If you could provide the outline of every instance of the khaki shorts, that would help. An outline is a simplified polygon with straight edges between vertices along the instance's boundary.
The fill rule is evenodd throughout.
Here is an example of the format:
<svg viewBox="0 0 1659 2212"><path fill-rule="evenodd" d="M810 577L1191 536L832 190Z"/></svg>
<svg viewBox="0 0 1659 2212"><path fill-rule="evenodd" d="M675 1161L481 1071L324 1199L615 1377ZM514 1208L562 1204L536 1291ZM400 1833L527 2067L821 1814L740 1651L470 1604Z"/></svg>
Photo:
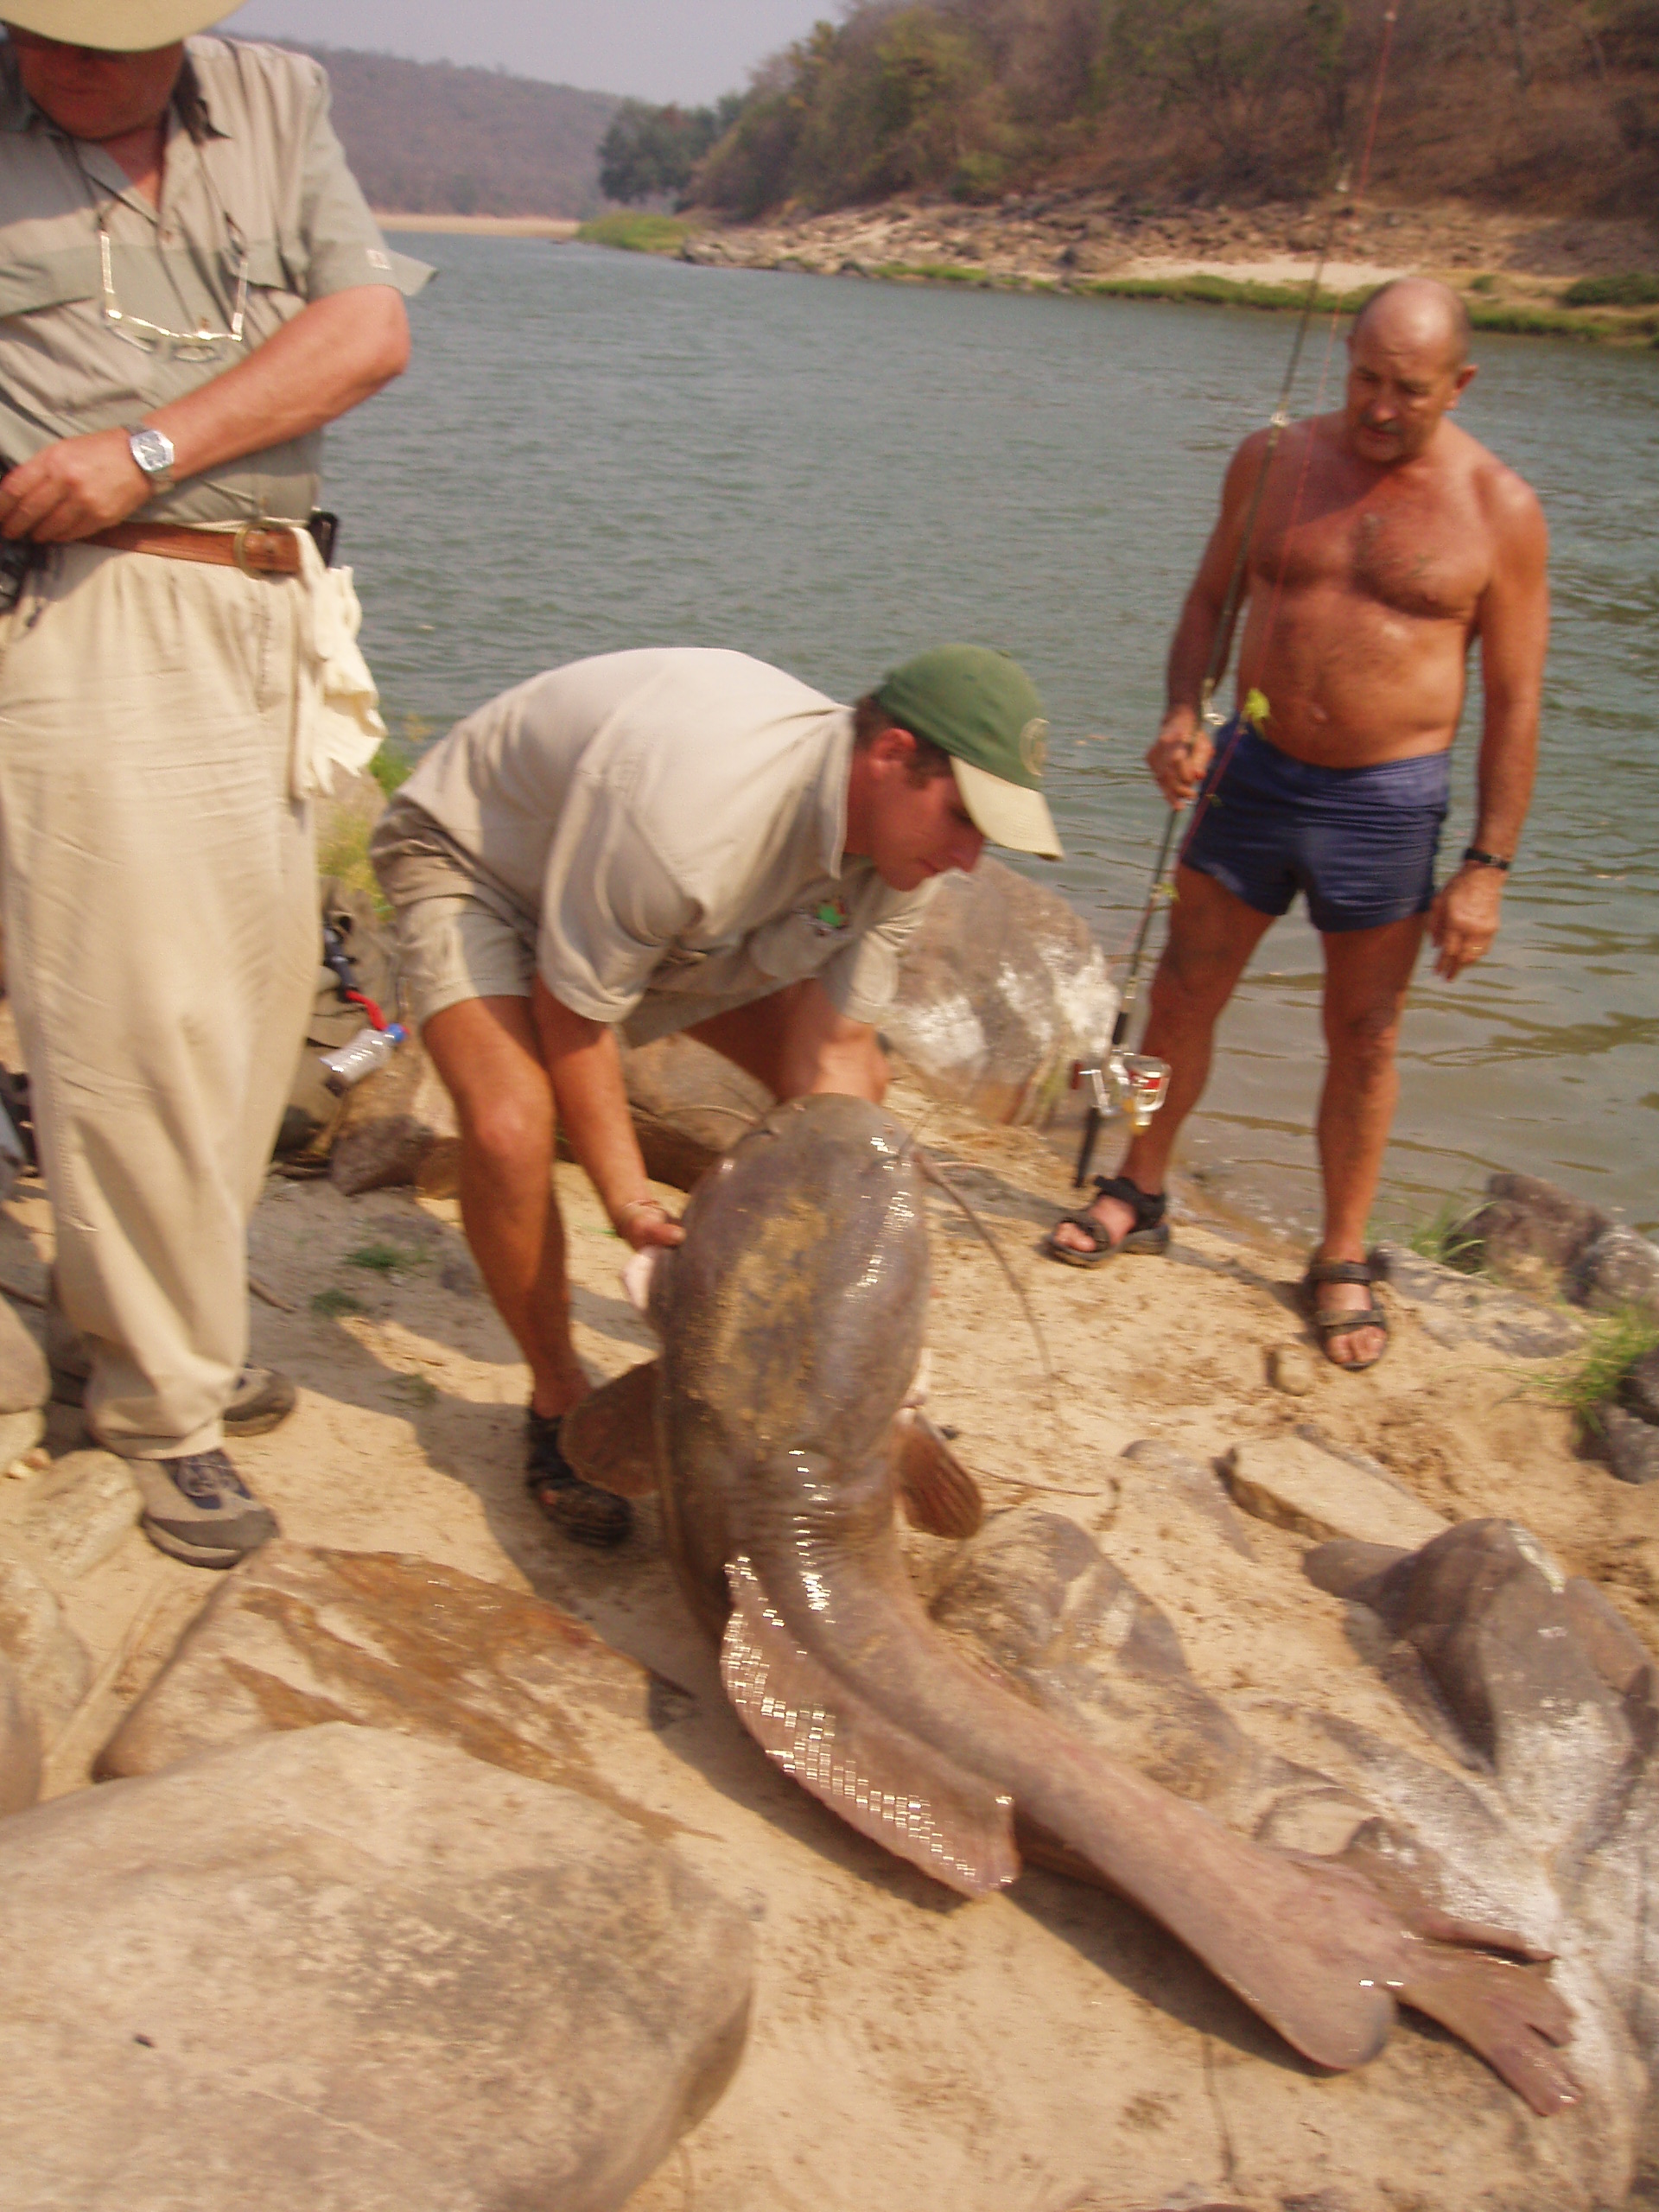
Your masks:
<svg viewBox="0 0 1659 2212"><path fill-rule="evenodd" d="M418 1027L453 1004L472 998L505 996L530 998L537 966L537 918L503 886L481 874L422 809L395 798L375 831L369 849L378 878L395 909L405 1010Z"/></svg>

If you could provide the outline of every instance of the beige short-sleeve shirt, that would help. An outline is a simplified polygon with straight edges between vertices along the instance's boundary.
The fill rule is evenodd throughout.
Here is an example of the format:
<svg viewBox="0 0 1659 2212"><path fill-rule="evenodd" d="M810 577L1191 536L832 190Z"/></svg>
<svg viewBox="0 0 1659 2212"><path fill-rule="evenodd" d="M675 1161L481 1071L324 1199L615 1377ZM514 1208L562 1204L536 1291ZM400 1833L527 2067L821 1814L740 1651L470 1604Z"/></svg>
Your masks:
<svg viewBox="0 0 1659 2212"><path fill-rule="evenodd" d="M430 270L387 250L329 124L327 80L314 59L271 47L205 36L187 41L187 76L169 112L161 202L154 208L102 146L71 139L38 111L22 87L13 49L0 44L0 456L13 466L60 438L135 423L234 365L314 300L362 284L387 284L413 293ZM143 518L205 525L266 517L302 522L316 505L322 442L320 430L187 480L141 510ZM219 343L206 359L187 359L176 346L132 345L107 320L99 217L108 233L111 277L118 310L173 333L228 331L245 255L247 280L244 344ZM196 132L181 119L194 85Z"/></svg>
<svg viewBox="0 0 1659 2212"><path fill-rule="evenodd" d="M874 1023L893 997L899 951L919 920L932 885L906 893L887 887L868 861L845 855L846 798L854 734L851 712L786 673L734 651L664 647L583 659L531 679L467 717L425 756L402 794L435 820L456 847L538 920L537 964L549 991L579 1015L613 1026L645 1009L629 1034L655 1034L815 975L849 1018Z"/></svg>

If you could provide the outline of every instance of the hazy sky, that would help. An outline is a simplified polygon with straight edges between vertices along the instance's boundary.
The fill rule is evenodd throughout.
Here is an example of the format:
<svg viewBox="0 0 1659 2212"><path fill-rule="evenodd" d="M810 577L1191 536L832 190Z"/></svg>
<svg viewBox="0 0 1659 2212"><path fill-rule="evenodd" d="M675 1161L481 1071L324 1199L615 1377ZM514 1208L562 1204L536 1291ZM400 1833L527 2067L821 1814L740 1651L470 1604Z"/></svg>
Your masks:
<svg viewBox="0 0 1659 2212"><path fill-rule="evenodd" d="M245 35L269 35L335 46L384 51L416 59L505 67L518 73L660 101L707 102L723 92L742 88L752 67L822 17L839 15L836 0L470 0L462 7L454 0L251 0L226 20L226 28Z"/></svg>

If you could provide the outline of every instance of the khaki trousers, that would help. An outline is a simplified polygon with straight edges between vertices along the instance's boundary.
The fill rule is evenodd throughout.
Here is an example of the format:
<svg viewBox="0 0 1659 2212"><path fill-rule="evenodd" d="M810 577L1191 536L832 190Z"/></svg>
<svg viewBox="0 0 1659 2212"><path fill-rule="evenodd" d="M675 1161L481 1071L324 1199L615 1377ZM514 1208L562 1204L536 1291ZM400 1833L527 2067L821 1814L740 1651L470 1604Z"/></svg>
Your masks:
<svg viewBox="0 0 1659 2212"><path fill-rule="evenodd" d="M0 626L0 871L8 976L29 1071L41 1164L56 1218L58 1295L92 1357L87 1419L99 1439L127 1456L200 1452L221 1441L219 1418L247 1353L246 1224L265 1172L315 988L319 931L310 810L288 798L296 701L297 582L79 545L60 550Z"/></svg>

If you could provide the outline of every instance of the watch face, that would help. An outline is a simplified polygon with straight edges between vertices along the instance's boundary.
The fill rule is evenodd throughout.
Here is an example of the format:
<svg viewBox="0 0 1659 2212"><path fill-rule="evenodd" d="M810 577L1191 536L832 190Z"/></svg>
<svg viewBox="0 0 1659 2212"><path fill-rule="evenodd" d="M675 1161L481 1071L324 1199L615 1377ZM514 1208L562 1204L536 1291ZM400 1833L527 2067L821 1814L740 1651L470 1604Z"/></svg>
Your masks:
<svg viewBox="0 0 1659 2212"><path fill-rule="evenodd" d="M136 462L146 474L153 476L163 475L170 469L174 460L174 448L171 441L162 433L152 428L143 428L130 434L130 445Z"/></svg>

